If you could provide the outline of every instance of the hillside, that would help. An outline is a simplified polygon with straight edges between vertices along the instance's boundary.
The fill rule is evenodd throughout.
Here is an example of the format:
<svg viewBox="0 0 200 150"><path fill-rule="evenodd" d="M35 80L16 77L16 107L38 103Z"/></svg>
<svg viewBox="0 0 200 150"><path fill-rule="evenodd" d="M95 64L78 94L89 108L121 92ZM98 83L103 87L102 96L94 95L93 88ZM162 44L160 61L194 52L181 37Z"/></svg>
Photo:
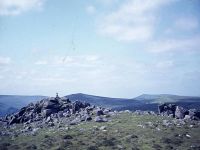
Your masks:
<svg viewBox="0 0 200 150"><path fill-rule="evenodd" d="M22 149L58 150L126 150L168 150L172 149L189 150L199 150L200 146L200 134L199 136L200 128L198 124L197 126L197 121L194 126L189 123L179 125L178 120L173 120L167 117L163 117L152 115L137 115L133 113L123 113L116 115L112 116L108 122L99 123L92 121L86 122L82 122L78 125L70 126L66 124L59 124L59 127L51 126L44 128L39 129L34 127L28 127L32 125L26 125L27 130L23 130L23 125L18 125L14 128L6 129L12 132L21 131L17 136L2 136L0 143L0 149L7 149L11 150ZM0 131L6 130L0 127ZM166 120L169 125L165 124Z"/></svg>

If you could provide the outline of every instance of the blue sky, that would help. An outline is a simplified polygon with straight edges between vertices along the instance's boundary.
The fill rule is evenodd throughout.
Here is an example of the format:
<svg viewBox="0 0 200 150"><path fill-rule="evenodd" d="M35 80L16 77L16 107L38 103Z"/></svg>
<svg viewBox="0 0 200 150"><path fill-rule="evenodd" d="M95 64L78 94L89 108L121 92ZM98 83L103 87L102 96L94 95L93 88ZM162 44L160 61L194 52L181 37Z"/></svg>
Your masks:
<svg viewBox="0 0 200 150"><path fill-rule="evenodd" d="M196 0L126 0L122 1L118 0L87 0L89 1L75 0L0 0L0 94L14 94L31 95L38 94L51 96L58 92L62 95L74 93L85 93L105 96L118 97L126 97L131 98L144 93L153 94L159 94L163 93L183 95L191 95L200 96L200 29L200 2Z"/></svg>

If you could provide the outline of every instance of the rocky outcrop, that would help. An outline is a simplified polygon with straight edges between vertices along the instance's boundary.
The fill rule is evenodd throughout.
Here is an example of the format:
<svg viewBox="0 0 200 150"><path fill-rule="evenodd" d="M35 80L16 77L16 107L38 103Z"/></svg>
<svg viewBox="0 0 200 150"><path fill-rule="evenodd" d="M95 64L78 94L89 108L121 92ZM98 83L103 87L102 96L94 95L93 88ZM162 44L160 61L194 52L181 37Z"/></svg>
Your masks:
<svg viewBox="0 0 200 150"><path fill-rule="evenodd" d="M92 106L88 103L78 101L72 102L68 99L64 97L60 99L57 95L57 97L51 97L41 100L34 104L32 103L27 106L22 108L16 113L7 116L2 120L5 122L9 125L21 123L28 123L40 121L45 122L55 122L55 120L59 120L61 118L70 118L77 117L70 121L70 124L77 124L82 121L88 121L92 120L92 119L91 115L95 114L96 116L100 116L105 114L106 113L104 112L109 113L109 111L110 110L93 106Z"/></svg>
<svg viewBox="0 0 200 150"><path fill-rule="evenodd" d="M188 110L180 106L178 106L174 104L163 104L158 106L158 111L160 115L165 116L172 116L173 118L180 119L187 119L196 120L200 120L200 111L198 111L195 109L190 109Z"/></svg>
<svg viewBox="0 0 200 150"><path fill-rule="evenodd" d="M177 106L174 104L163 104L158 106L158 110L159 114L163 115L164 116L174 115L172 116L175 117L175 113L176 109Z"/></svg>
<svg viewBox="0 0 200 150"><path fill-rule="evenodd" d="M183 119L185 116L186 115L188 114L188 110L184 109L183 107L177 106L175 112L175 117L178 119Z"/></svg>

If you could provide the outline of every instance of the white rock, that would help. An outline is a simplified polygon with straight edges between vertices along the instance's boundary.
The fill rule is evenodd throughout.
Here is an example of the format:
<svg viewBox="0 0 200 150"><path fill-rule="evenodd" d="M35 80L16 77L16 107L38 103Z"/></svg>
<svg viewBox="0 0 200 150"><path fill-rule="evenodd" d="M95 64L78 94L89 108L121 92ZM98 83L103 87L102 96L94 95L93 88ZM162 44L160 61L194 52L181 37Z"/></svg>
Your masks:
<svg viewBox="0 0 200 150"><path fill-rule="evenodd" d="M188 134L186 134L186 137L190 138L192 137Z"/></svg>
<svg viewBox="0 0 200 150"><path fill-rule="evenodd" d="M107 129L106 128L106 126L102 126L98 129L103 130Z"/></svg>

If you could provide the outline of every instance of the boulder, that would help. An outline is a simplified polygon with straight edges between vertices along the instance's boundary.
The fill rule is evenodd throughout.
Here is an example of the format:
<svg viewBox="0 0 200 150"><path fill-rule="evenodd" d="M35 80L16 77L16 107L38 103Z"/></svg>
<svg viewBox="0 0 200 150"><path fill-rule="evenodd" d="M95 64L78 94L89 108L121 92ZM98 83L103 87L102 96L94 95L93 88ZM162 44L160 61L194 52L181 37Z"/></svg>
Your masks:
<svg viewBox="0 0 200 150"><path fill-rule="evenodd" d="M48 122L52 121L52 119L49 115L46 120L46 122Z"/></svg>
<svg viewBox="0 0 200 150"><path fill-rule="evenodd" d="M197 111L194 116L194 120L200 120L200 111Z"/></svg>
<svg viewBox="0 0 200 150"><path fill-rule="evenodd" d="M131 113L131 111L130 110L126 110L123 112L127 113Z"/></svg>
<svg viewBox="0 0 200 150"><path fill-rule="evenodd" d="M168 104L164 103L166 104L162 104L158 106L158 110L159 114L164 116L168 116L172 114L173 116L174 117L175 117L176 105L174 104Z"/></svg>
<svg viewBox="0 0 200 150"><path fill-rule="evenodd" d="M191 118L194 117L194 116L197 111L196 109L190 109L188 110L189 114L188 114Z"/></svg>
<svg viewBox="0 0 200 150"><path fill-rule="evenodd" d="M59 109L59 107L60 107L58 102L56 101L50 100L52 101L45 101L43 105L43 108L46 109Z"/></svg>
<svg viewBox="0 0 200 150"><path fill-rule="evenodd" d="M51 127L55 126L56 125L52 122L48 122L48 126Z"/></svg>
<svg viewBox="0 0 200 150"><path fill-rule="evenodd" d="M198 111L195 109L191 109L187 111L189 112L188 115L192 118L190 119L196 120L200 120L200 111Z"/></svg>
<svg viewBox="0 0 200 150"><path fill-rule="evenodd" d="M17 117L15 116L13 116L9 122L9 125L11 125L15 123L19 123L19 121Z"/></svg>
<svg viewBox="0 0 200 150"><path fill-rule="evenodd" d="M184 120L191 120L191 116L189 115L185 115L184 118Z"/></svg>
<svg viewBox="0 0 200 150"><path fill-rule="evenodd" d="M106 126L102 126L98 129L102 130L106 130Z"/></svg>
<svg viewBox="0 0 200 150"><path fill-rule="evenodd" d="M90 115L86 114L85 113L82 117L81 115L81 121L88 121L92 120L92 117Z"/></svg>
<svg viewBox="0 0 200 150"><path fill-rule="evenodd" d="M108 109L104 109L103 112L105 114L107 114L112 110Z"/></svg>
<svg viewBox="0 0 200 150"><path fill-rule="evenodd" d="M137 115L142 115L143 113L144 112L140 110L136 110L134 113Z"/></svg>
<svg viewBox="0 0 200 150"><path fill-rule="evenodd" d="M51 115L51 114L55 112L51 109L44 109L44 111L43 109L41 113L43 117L47 117Z"/></svg>
<svg viewBox="0 0 200 150"><path fill-rule="evenodd" d="M74 101L76 102L72 103L72 114L74 114L78 111L80 110L81 107L82 109L83 105L80 101Z"/></svg>
<svg viewBox="0 0 200 150"><path fill-rule="evenodd" d="M64 112L63 115L65 117L70 117L71 116L70 112Z"/></svg>
<svg viewBox="0 0 200 150"><path fill-rule="evenodd" d="M95 111L97 116L99 116L104 115L103 110L99 108L96 110Z"/></svg>
<svg viewBox="0 0 200 150"><path fill-rule="evenodd" d="M21 116L25 113L26 109L26 107L22 107L24 108L21 108L18 114L20 115L18 116Z"/></svg>
<svg viewBox="0 0 200 150"><path fill-rule="evenodd" d="M107 118L99 117L101 116L96 116L94 120L96 122L107 122L109 120Z"/></svg>
<svg viewBox="0 0 200 150"><path fill-rule="evenodd" d="M163 120L162 125L167 127L172 124L169 120Z"/></svg>
<svg viewBox="0 0 200 150"><path fill-rule="evenodd" d="M175 113L175 117L178 119L184 119L185 115L187 112L187 110L182 107L178 106L177 105Z"/></svg>
<svg viewBox="0 0 200 150"><path fill-rule="evenodd" d="M60 118L64 117L63 112L64 111L60 111L57 113L58 117L59 118Z"/></svg>
<svg viewBox="0 0 200 150"><path fill-rule="evenodd" d="M81 121L82 120L78 117L76 118L70 122L70 125L76 125L80 123Z"/></svg>

